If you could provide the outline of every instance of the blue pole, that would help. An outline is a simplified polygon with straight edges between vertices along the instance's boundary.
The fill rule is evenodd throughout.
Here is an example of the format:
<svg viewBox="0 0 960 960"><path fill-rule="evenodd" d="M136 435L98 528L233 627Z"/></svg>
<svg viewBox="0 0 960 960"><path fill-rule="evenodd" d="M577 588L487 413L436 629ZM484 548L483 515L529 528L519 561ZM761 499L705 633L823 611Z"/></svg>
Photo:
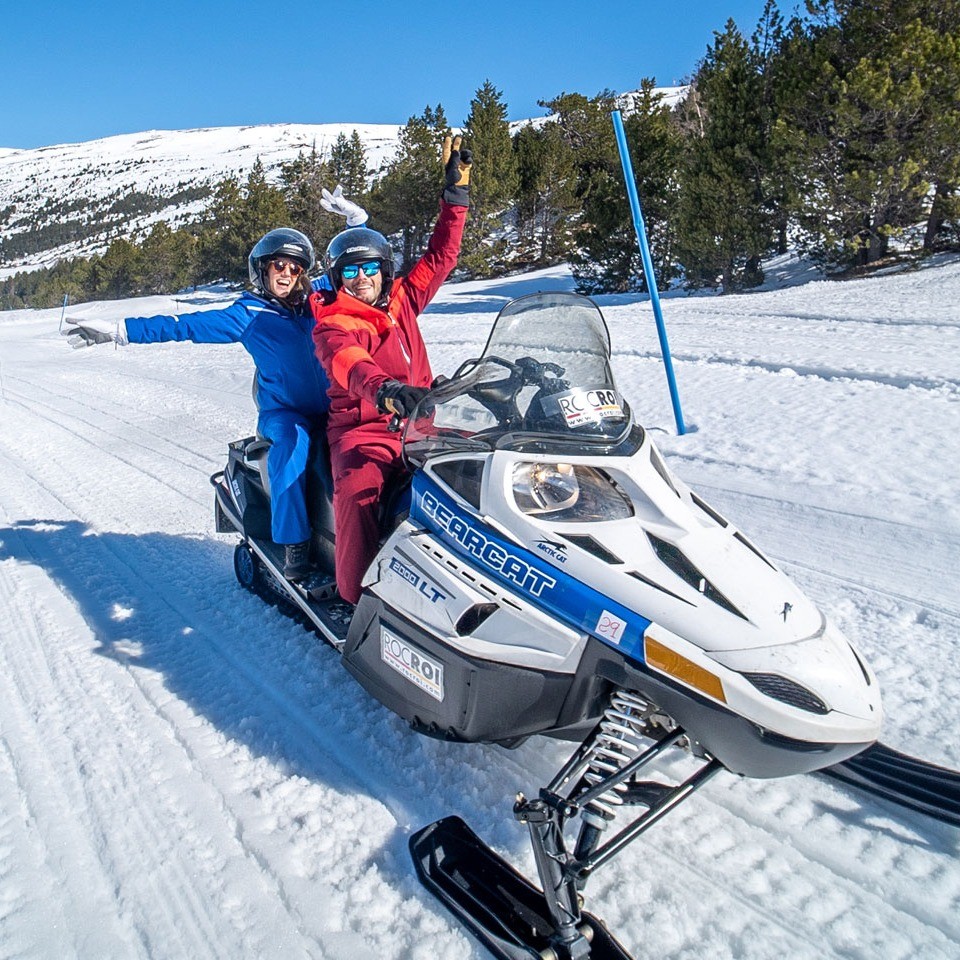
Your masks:
<svg viewBox="0 0 960 960"><path fill-rule="evenodd" d="M658 336L663 357L678 434L683 436L686 431L682 414L657 285L638 196L621 115L619 110L614 110L611 114L618 145L632 216L641 254L642 262L656 322Z"/></svg>
<svg viewBox="0 0 960 960"><path fill-rule="evenodd" d="M69 295L65 294L64 296L58 332L62 332L62 325L66 308L68 304Z"/></svg>

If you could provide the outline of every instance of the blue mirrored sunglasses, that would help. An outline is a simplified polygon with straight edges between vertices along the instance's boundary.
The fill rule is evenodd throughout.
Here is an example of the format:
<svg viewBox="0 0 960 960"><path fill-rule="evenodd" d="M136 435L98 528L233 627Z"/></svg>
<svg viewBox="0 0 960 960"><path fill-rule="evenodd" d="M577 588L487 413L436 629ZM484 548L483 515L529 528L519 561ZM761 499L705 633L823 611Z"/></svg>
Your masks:
<svg viewBox="0 0 960 960"><path fill-rule="evenodd" d="M342 279L349 280L355 279L358 275L361 268L365 276L370 277L375 276L381 269L381 262L376 260L362 263L363 264L351 264L343 266L341 270Z"/></svg>

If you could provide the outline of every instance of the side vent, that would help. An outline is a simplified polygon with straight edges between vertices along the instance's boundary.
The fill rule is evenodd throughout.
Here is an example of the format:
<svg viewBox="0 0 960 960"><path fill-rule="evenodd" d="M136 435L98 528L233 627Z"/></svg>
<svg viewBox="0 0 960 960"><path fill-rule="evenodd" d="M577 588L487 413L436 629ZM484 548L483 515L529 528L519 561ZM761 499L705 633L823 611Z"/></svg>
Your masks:
<svg viewBox="0 0 960 960"><path fill-rule="evenodd" d="M564 535L564 538L576 546L610 565L624 563L621 559L605 547L593 537L589 535Z"/></svg>
<svg viewBox="0 0 960 960"><path fill-rule="evenodd" d="M498 609L498 605L494 603L485 603L481 604L474 604L462 613L455 626L456 633L460 636L471 634Z"/></svg>
<svg viewBox="0 0 960 960"><path fill-rule="evenodd" d="M476 459L465 459L437 463L432 469L434 474L475 509L479 509L483 470L483 461Z"/></svg>
<svg viewBox="0 0 960 960"><path fill-rule="evenodd" d="M779 701L808 712L823 715L828 714L829 710L822 700L806 688L791 680L775 674L753 673L744 673L743 676L754 686L765 694Z"/></svg>
<svg viewBox="0 0 960 960"><path fill-rule="evenodd" d="M679 497L680 495L675 486L667 470L666 466L657 452L655 448L651 446L650 451L650 457L651 463L655 470L675 494Z"/></svg>
<svg viewBox="0 0 960 960"><path fill-rule="evenodd" d="M693 604L688 600L674 593L665 587L655 582L637 571L629 571L628 575L649 586L660 591L673 598L679 600L692 606Z"/></svg>
<svg viewBox="0 0 960 960"><path fill-rule="evenodd" d="M741 533L738 531L734 533L734 537L751 551L772 569L776 570L777 569L772 562L768 559Z"/></svg>
<svg viewBox="0 0 960 960"><path fill-rule="evenodd" d="M724 518L705 502L698 497L695 493L691 493L691 497L693 501L701 510L722 527L727 527L728 523Z"/></svg>
<svg viewBox="0 0 960 960"><path fill-rule="evenodd" d="M712 585L698 569L682 552L678 547L647 532L647 536L659 559L675 574L718 606L748 622L748 618L741 612L716 588Z"/></svg>
<svg viewBox="0 0 960 960"><path fill-rule="evenodd" d="M854 647L848 642L848 645L864 677L867 687L872 685L871 677L860 656Z"/></svg>

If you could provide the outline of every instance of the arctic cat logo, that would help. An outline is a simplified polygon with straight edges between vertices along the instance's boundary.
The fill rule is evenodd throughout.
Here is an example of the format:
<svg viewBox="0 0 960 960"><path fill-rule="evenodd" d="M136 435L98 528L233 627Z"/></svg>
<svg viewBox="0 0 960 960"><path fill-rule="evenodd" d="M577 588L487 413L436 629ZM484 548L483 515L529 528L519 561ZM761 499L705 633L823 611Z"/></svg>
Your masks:
<svg viewBox="0 0 960 960"><path fill-rule="evenodd" d="M438 701L443 701L444 697L443 666L381 625L381 657L382 661L409 681Z"/></svg>
<svg viewBox="0 0 960 960"><path fill-rule="evenodd" d="M543 539L537 542L536 548L561 564L566 563L568 558L566 554L566 545L560 542Z"/></svg>
<svg viewBox="0 0 960 960"><path fill-rule="evenodd" d="M408 567L397 558L393 556L388 567L415 588L432 603L446 599L446 595L439 590L413 570Z"/></svg>
<svg viewBox="0 0 960 960"><path fill-rule="evenodd" d="M556 586L556 580L520 558L508 552L504 547L488 538L443 504L432 494L425 492L421 499L421 505L425 514L436 522L438 526L476 558L514 584L534 596L540 596L544 589Z"/></svg>

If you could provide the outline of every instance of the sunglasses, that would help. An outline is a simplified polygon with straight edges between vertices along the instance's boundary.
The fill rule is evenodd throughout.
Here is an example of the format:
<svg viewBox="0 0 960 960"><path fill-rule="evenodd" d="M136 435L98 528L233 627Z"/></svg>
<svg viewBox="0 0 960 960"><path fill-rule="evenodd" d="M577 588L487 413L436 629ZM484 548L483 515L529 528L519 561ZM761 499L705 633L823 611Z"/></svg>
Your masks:
<svg viewBox="0 0 960 960"><path fill-rule="evenodd" d="M358 276L361 269L366 277L372 277L381 271L381 261L369 261L361 264L351 264L343 266L341 270L341 275L344 280L350 280L354 279Z"/></svg>
<svg viewBox="0 0 960 960"><path fill-rule="evenodd" d="M270 266L272 266L276 273L281 274L286 270L289 269L292 277L298 277L304 270L303 266L294 261L278 258L270 261Z"/></svg>

